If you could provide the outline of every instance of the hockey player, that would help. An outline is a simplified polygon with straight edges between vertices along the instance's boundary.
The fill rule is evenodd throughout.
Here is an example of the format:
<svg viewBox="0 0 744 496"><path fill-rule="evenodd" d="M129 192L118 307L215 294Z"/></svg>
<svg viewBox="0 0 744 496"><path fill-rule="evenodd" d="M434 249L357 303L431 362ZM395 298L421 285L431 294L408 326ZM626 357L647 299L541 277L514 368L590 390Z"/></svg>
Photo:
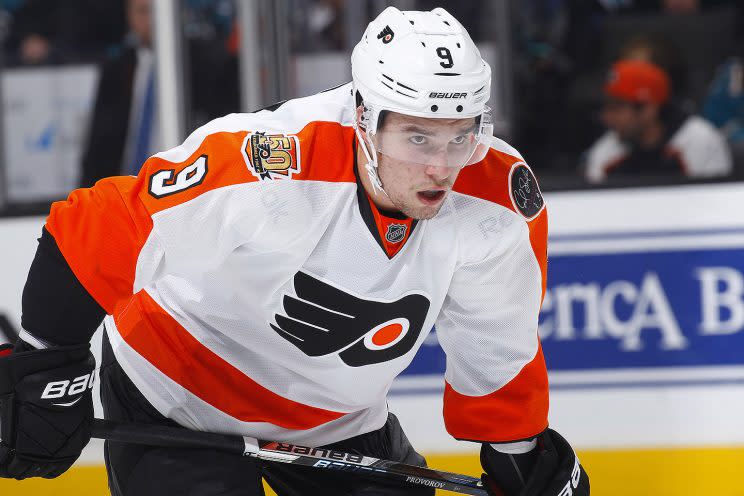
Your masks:
<svg viewBox="0 0 744 496"><path fill-rule="evenodd" d="M321 446L425 466L386 405L386 393L434 325L447 356L443 413L447 430L457 439L480 443L484 480L492 495L585 495L590 491L587 476L569 444L547 425L548 389L546 369L537 333L538 313L545 287L547 214L535 177L518 152L493 136L489 110L490 69L461 25L445 11L403 12L390 7L370 24L352 55L353 82L310 97L291 100L256 113L227 115L195 131L182 145L148 158L138 177L109 177L52 205L23 295L22 340L0 360L2 411L0 474L5 477L54 477L66 471L88 441L92 416L91 388L94 364L87 342L103 318L105 335L100 375L105 417L115 420L153 423ZM430 487L416 491L388 488L356 476L264 464L205 450L167 449L108 442L104 451L112 495L190 494L207 495L260 495L262 475L280 495L434 494Z"/></svg>

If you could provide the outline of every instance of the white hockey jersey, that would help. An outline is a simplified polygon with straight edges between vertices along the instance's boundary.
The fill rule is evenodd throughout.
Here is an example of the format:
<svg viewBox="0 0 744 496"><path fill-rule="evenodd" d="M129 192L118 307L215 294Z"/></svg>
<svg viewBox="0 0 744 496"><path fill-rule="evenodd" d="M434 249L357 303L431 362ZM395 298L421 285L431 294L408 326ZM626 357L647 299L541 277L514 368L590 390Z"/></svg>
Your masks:
<svg viewBox="0 0 744 496"><path fill-rule="evenodd" d="M108 314L104 322L117 359L129 377L158 411L187 428L314 445L326 444L380 428L387 417L386 394L394 378L405 369L434 324L447 358L444 411L446 427L455 438L505 443L534 436L547 427L548 395L547 376L537 332L538 313L545 287L547 215L535 178L516 150L496 138L484 162L464 168L438 215L425 221L388 217L372 204L355 176L354 102L349 84L314 96L287 101L273 110L222 117L197 130L180 146L149 158L138 177L109 177L54 204L46 225L76 276Z"/></svg>

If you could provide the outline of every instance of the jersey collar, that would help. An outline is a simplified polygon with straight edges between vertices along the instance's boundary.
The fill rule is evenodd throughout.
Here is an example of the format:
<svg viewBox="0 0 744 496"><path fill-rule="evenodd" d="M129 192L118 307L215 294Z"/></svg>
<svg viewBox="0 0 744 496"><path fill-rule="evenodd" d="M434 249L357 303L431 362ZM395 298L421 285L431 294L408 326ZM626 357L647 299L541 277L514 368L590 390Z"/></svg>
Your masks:
<svg viewBox="0 0 744 496"><path fill-rule="evenodd" d="M374 238L389 259L393 258L403 247L410 237L412 232L417 224L417 220L408 217L401 213L382 210L376 206L366 191L359 176L356 151L356 140L354 140L354 170L357 186L357 196L361 217Z"/></svg>

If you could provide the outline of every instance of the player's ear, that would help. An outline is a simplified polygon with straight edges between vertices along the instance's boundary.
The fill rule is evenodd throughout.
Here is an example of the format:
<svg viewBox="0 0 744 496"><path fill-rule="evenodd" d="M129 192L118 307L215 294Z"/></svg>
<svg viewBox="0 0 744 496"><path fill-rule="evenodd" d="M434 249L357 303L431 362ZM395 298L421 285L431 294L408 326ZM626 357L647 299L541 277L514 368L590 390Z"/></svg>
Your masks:
<svg viewBox="0 0 744 496"><path fill-rule="evenodd" d="M358 123L364 110L364 108L363 99L359 91L355 91L354 97L355 101L356 109L356 119Z"/></svg>
<svg viewBox="0 0 744 496"><path fill-rule="evenodd" d="M363 114L365 111L365 107L362 103L356 107L355 117L357 126L360 130L365 131L367 125L363 120Z"/></svg>

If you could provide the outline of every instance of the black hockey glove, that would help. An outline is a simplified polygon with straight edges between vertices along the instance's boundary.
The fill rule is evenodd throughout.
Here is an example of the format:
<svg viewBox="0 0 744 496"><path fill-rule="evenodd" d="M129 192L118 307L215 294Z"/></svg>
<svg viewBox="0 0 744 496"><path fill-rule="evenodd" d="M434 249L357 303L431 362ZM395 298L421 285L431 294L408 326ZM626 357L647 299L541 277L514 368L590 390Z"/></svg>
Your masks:
<svg viewBox="0 0 744 496"><path fill-rule="evenodd" d="M510 456L496 451L488 444L482 444L480 457L482 466L486 473L482 477L483 482L489 494L495 496L588 496L590 492L589 480L587 475L569 443L553 429L548 429L537 437L537 452L534 466L519 490L507 492L498 481L506 479L510 481L514 479L513 474L509 474L505 477L503 472L506 466L503 458ZM510 460L509 465L516 466Z"/></svg>
<svg viewBox="0 0 744 496"><path fill-rule="evenodd" d="M31 477L54 478L66 471L75 461L90 439L93 416L92 391L95 363L89 344L9 353L8 347L0 348L0 477L20 479Z"/></svg>

